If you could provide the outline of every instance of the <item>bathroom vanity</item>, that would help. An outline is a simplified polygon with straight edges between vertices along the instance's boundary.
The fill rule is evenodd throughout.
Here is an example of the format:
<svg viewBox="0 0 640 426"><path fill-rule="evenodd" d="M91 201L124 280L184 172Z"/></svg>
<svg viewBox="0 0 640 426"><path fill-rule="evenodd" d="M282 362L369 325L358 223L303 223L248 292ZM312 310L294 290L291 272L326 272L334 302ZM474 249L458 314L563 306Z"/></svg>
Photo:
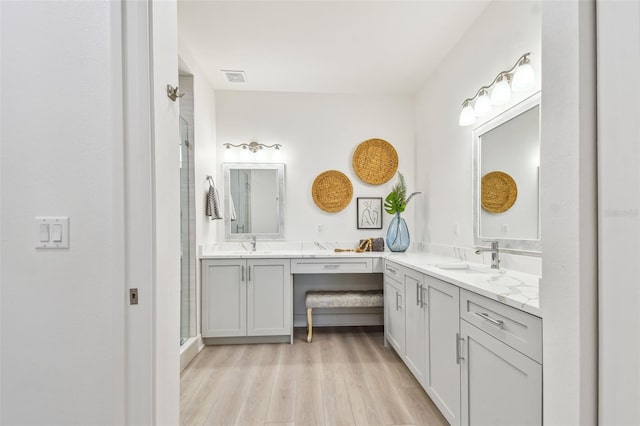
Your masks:
<svg viewBox="0 0 640 426"><path fill-rule="evenodd" d="M451 264L441 266L454 268L442 274L434 264L424 264L416 256L407 259L391 257L385 260L385 337L417 379L451 425L514 425L540 425L542 421L542 320L537 302L537 283L525 274L490 270Z"/></svg>
<svg viewBox="0 0 640 426"><path fill-rule="evenodd" d="M202 335L207 344L258 342L293 342L293 311L294 277L298 274L320 275L329 282L333 274L372 274L383 277L385 343L394 349L451 425L506 424L540 425L542 420L542 320L538 302L538 276L511 271L495 271L483 265L463 263L455 259L424 253L337 253L327 250L276 250L270 251L206 251L202 253Z"/></svg>

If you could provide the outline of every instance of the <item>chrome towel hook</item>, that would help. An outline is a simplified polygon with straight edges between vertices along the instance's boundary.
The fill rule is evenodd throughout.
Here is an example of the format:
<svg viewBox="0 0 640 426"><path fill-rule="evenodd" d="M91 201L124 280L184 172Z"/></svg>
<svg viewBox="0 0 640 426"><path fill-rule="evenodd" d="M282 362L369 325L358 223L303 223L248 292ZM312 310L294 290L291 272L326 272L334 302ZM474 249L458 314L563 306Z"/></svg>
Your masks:
<svg viewBox="0 0 640 426"><path fill-rule="evenodd" d="M173 86L169 84L165 87L167 87L167 95L172 101L176 101L179 98L185 95L185 93L179 92L179 88L177 87L178 86L174 87Z"/></svg>

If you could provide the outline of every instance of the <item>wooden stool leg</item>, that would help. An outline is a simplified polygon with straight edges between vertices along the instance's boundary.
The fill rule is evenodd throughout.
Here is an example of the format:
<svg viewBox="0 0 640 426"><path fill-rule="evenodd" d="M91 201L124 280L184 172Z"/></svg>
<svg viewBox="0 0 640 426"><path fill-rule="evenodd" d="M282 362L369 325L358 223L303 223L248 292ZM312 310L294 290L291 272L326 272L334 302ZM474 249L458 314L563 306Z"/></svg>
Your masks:
<svg viewBox="0 0 640 426"><path fill-rule="evenodd" d="M312 309L310 308L307 309L308 330L307 342L310 343L311 343L312 339Z"/></svg>

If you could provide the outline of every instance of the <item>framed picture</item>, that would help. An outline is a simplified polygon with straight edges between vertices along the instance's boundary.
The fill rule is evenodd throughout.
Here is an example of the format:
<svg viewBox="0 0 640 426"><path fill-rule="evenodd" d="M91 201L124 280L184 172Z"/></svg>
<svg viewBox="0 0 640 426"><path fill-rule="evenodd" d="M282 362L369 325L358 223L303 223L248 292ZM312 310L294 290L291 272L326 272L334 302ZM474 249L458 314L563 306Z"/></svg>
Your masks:
<svg viewBox="0 0 640 426"><path fill-rule="evenodd" d="M357 197L357 229L382 229L382 197Z"/></svg>

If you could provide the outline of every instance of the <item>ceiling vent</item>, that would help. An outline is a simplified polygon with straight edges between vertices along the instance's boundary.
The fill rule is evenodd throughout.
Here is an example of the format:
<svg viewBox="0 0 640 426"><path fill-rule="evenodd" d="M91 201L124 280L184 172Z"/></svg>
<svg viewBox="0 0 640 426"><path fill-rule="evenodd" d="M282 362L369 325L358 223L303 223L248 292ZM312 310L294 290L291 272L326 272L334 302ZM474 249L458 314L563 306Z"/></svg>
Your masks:
<svg viewBox="0 0 640 426"><path fill-rule="evenodd" d="M246 76L244 72L245 71L235 70L222 70L222 71L225 75L227 79L230 83L243 83L247 82Z"/></svg>

